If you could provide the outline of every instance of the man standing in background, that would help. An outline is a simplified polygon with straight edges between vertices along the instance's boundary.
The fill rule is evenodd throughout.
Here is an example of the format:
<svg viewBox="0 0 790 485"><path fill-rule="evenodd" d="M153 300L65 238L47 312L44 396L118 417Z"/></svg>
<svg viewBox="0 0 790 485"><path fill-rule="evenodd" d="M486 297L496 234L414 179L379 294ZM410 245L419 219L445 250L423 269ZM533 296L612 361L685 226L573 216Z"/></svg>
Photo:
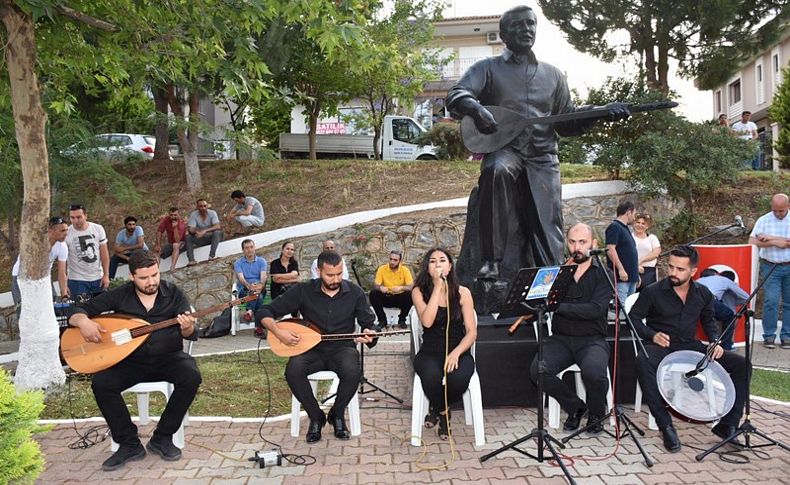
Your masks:
<svg viewBox="0 0 790 485"><path fill-rule="evenodd" d="M109 286L109 255L105 230L101 225L88 221L85 207L80 204L74 204L69 207L69 216L71 223L67 231L68 257L68 290L72 297L83 294L93 294L105 291Z"/></svg>

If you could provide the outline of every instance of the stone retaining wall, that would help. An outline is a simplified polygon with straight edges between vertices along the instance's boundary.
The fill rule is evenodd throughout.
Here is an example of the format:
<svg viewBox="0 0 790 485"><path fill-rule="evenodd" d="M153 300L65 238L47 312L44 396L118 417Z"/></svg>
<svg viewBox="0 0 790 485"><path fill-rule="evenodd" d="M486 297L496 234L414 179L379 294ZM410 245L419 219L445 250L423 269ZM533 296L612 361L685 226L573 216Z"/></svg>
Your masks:
<svg viewBox="0 0 790 485"><path fill-rule="evenodd" d="M364 287L371 288L376 268L387 261L388 252L394 248L403 252L405 262L415 274L423 254L431 247L440 246L447 248L454 256L459 253L466 219L465 208L450 208L429 210L411 214L404 214L353 226L330 232L293 240L302 279L310 278L310 265L319 253L324 240L331 239L335 241L337 250L344 255L350 271L353 264ZM564 221L567 227L577 222L585 222L591 225L601 245L606 227L614 217L617 204L626 197L632 200L639 210L647 210L656 221L669 219L677 213L680 207L664 198L640 201L636 195L588 197L565 200L563 204ZM176 283L186 292L196 308L201 309L229 300L233 278L233 262L241 256L237 255L178 269L171 273L164 273L163 277ZM281 242L274 246L259 248L258 254L269 261L279 257ZM13 309L3 309L0 319L13 318ZM8 338L7 327L4 321L0 321L0 326L5 332L0 333L0 340Z"/></svg>

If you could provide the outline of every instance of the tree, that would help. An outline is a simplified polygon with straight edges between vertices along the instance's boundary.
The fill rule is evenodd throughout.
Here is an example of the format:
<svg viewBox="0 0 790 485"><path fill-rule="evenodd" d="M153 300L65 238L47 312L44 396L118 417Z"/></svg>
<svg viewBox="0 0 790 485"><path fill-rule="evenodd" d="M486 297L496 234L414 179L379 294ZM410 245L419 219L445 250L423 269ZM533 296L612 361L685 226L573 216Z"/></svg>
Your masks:
<svg viewBox="0 0 790 485"><path fill-rule="evenodd" d="M762 44L771 36L755 35L755 31L767 18L788 15L786 0L768 0L761 2L745 0L722 0L715 2L662 0L537 0L544 14L564 32L568 40L576 49L593 55L606 61L612 61L615 57L629 55L637 56L640 68L644 70L649 88L666 95L670 88L668 78L671 58L677 61L680 74L687 77L697 76L704 69L714 69L709 60L714 52L723 47ZM721 57L716 61L720 67L732 62L732 58ZM627 36L628 42L621 42L623 35Z"/></svg>
<svg viewBox="0 0 790 485"><path fill-rule="evenodd" d="M397 0L390 16L372 21L365 29L368 48L351 69L350 90L352 96L363 100L366 105L365 111L353 117L355 122L360 127L372 129L375 159L381 159L380 143L381 131L385 116L393 113L397 103L402 106L411 104L417 94L421 92L426 82L435 79L443 64L436 50L428 47L433 42L433 22L441 16L441 5L429 0L410 1Z"/></svg>
<svg viewBox="0 0 790 485"><path fill-rule="evenodd" d="M769 109L769 115L773 121L777 122L780 126L779 135L774 143L774 147L779 155L779 161L782 167L786 168L790 167L790 67L783 69L783 81L774 95L771 106Z"/></svg>

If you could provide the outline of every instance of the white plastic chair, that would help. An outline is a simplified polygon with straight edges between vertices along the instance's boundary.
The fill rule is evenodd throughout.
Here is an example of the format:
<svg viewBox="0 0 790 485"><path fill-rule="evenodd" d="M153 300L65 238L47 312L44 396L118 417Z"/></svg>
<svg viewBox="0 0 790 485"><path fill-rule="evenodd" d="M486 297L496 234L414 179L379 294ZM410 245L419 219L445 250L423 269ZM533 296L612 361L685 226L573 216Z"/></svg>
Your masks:
<svg viewBox="0 0 790 485"><path fill-rule="evenodd" d="M466 425L474 425L475 443L476 447L485 445L485 436L481 388L476 368L469 382L468 388L463 395L463 402ZM421 446L422 442L423 421L429 407L428 399L425 395L422 386L420 378L415 371L414 376L412 406L412 421L411 442L412 446ZM416 314L416 309L412 308L410 315L413 314L411 332L416 355L420 348L422 339L422 326ZM473 358L475 358L475 343L470 350ZM475 314L475 325L477 325L477 318Z"/></svg>
<svg viewBox="0 0 790 485"><path fill-rule="evenodd" d="M174 385L166 381L156 381L152 382L141 382L123 391L122 394L131 393L137 394L138 419L140 425L146 425L150 420L149 411L150 397L150 393L155 392L159 392L163 394L167 403L174 390ZM189 422L189 416L187 412L184 417L181 425L173 435L172 440L174 445L180 449L183 449L185 445L185 439L184 428ZM119 448L119 444L111 439L111 451L115 452ZM187 344L187 353L191 355L193 341L189 340Z"/></svg>
<svg viewBox="0 0 790 485"><path fill-rule="evenodd" d="M313 373L308 376L312 390L314 395L317 395L317 387L318 381L325 380L332 380L328 395L335 394L339 383L339 379L335 372L326 370ZM350 428L350 432L352 436L359 436L361 433L361 423L358 393L356 391L348 405ZM300 418L301 404L296 397L292 395L291 424L291 435L298 438L300 429Z"/></svg>
<svg viewBox="0 0 790 485"><path fill-rule="evenodd" d="M586 402L586 390L581 375L581 370L577 364L573 364L556 375L561 380L566 372L574 372L575 386L578 396L581 400ZM559 428L561 409L558 401L552 397L548 395L548 417L549 427L554 428ZM611 378L610 372L607 365L607 377L609 384L607 395L607 412L613 408L613 398ZM547 330L548 336L552 334L551 319L550 315L547 321ZM533 328L536 334L536 339L539 330L537 320L533 324ZM614 417L610 416L610 423L613 427L615 424Z"/></svg>
<svg viewBox="0 0 790 485"><path fill-rule="evenodd" d="M636 382L634 411L638 413L641 412L642 402L642 391L638 379ZM639 296L638 292L628 296L623 305L626 313L630 313L631 308L635 303ZM648 409L648 427L652 430L658 430L657 424L651 412ZM637 343L635 339L640 337L636 336L632 343L634 348L634 355L637 356L638 352Z"/></svg>
<svg viewBox="0 0 790 485"><path fill-rule="evenodd" d="M238 330L252 329L256 326L254 321L242 323L240 320L239 309L238 305L231 306L231 335L235 336ZM238 300L239 289L235 273L233 276L233 281L231 285L230 297L230 301Z"/></svg>

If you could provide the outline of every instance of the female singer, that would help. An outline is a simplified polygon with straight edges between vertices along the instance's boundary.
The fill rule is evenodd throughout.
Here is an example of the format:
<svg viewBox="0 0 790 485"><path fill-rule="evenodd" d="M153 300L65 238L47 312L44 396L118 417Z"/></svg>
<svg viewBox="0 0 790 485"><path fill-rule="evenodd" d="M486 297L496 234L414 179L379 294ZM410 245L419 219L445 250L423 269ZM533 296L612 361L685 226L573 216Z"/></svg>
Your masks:
<svg viewBox="0 0 790 485"><path fill-rule="evenodd" d="M415 371L420 377L424 391L430 402L430 409L424 420L425 427L430 428L438 424L438 434L443 441L448 439L449 408L462 397L474 372L475 364L470 350L476 339L476 319L472 297L468 289L459 285L454 271L452 258L446 250L434 247L426 253L422 260L421 267L412 292L412 299L423 329L422 344L414 362ZM446 390L443 382L447 383Z"/></svg>

